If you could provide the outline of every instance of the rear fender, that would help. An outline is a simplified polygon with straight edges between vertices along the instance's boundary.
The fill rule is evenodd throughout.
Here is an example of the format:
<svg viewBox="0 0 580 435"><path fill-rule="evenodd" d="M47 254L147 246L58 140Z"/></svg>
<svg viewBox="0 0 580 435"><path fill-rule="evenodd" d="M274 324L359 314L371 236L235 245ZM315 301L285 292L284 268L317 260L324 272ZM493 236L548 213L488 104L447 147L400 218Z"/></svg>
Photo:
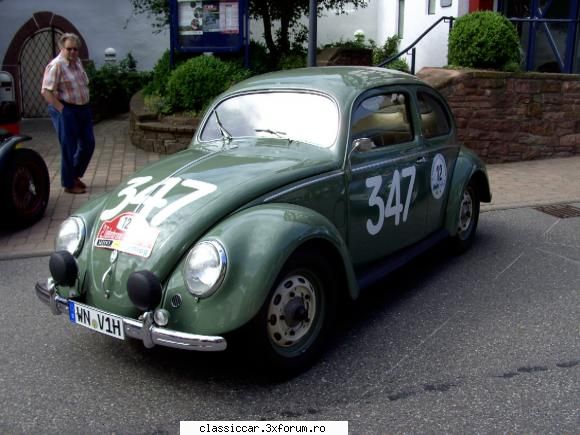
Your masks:
<svg viewBox="0 0 580 435"><path fill-rule="evenodd" d="M490 202L492 197L487 172L483 163L475 154L467 149L462 148L455 163L447 207L445 226L451 236L455 235L458 229L459 209L463 192L466 187L469 183L473 184L477 192L481 202Z"/></svg>
<svg viewBox="0 0 580 435"><path fill-rule="evenodd" d="M228 262L224 282L214 295L206 299L196 300L187 290L182 274L184 258L180 263L167 284L163 305L170 313L170 328L203 334L222 334L237 329L247 323L258 313L283 266L292 254L300 248L315 249L330 260L337 276L342 276L342 281L336 280L347 289L347 296L354 298L359 294L346 245L337 230L328 219L310 209L290 204L267 204L253 207L230 216L212 229L201 240L218 240L226 250ZM171 307L171 300L177 293L181 296L182 304L178 310Z"/></svg>

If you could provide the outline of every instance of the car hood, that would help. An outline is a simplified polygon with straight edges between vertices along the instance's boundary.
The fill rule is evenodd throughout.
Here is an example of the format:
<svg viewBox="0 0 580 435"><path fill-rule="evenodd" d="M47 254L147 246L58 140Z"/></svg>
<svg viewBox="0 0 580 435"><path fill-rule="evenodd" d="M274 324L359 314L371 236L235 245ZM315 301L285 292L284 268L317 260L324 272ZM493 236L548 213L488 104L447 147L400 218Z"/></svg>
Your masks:
<svg viewBox="0 0 580 435"><path fill-rule="evenodd" d="M163 281L194 242L221 219L260 196L292 182L334 169L339 165L332 150L319 148L308 144L277 139L271 140L258 139L251 141L234 141L227 145L203 148L192 148L165 158L149 166L120 185L103 203L89 237L90 246L88 263L96 288L107 287L107 281L115 282L114 287L123 291L130 272L137 270L151 270ZM120 255L111 255L115 250Z"/></svg>

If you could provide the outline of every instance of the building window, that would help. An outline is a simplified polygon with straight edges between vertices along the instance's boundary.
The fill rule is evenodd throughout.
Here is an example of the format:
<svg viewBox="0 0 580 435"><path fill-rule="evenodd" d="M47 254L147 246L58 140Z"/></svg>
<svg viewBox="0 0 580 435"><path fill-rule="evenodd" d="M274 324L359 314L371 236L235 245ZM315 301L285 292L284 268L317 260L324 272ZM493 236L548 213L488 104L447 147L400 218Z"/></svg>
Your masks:
<svg viewBox="0 0 580 435"><path fill-rule="evenodd" d="M402 39L404 35L404 29L405 1L403 0L399 0L398 15L398 22L397 24L398 34Z"/></svg>
<svg viewBox="0 0 580 435"><path fill-rule="evenodd" d="M427 0L427 11L429 15L431 15L435 14L435 12L436 0Z"/></svg>

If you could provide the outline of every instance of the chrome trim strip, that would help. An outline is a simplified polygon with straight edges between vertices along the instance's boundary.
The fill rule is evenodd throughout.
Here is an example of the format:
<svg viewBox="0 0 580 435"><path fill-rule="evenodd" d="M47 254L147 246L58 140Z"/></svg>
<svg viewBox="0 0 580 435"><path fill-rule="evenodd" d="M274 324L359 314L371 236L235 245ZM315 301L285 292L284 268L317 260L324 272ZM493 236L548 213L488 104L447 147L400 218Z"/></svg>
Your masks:
<svg viewBox="0 0 580 435"><path fill-rule="evenodd" d="M225 338L218 336L211 336L185 333L156 326L154 322L152 313L147 312L144 317L144 321L118 316L122 318L126 336L134 338L142 341L146 347L152 347L157 345L187 350L206 351L222 351L226 349L227 345ZM68 299L63 298L56 293L56 289L53 280L49 278L46 285L40 282L35 284L35 291L38 298L50 307L53 314L58 315L66 313L68 318L69 308Z"/></svg>
<svg viewBox="0 0 580 435"><path fill-rule="evenodd" d="M375 162L361 166L356 167L352 166L351 172L354 173L370 169L384 166L393 164L398 162L402 160L407 160L415 158L418 156L423 155L430 154L443 151L449 149L459 148L456 146L450 145L438 147L432 149L426 148L422 150L412 154L408 154L394 158L386 160Z"/></svg>
<svg viewBox="0 0 580 435"><path fill-rule="evenodd" d="M371 163L363 166L352 167L351 172L355 173L371 169L394 164L400 161L407 160L411 160L425 153L424 151L419 152L398 157Z"/></svg>
<svg viewBox="0 0 580 435"><path fill-rule="evenodd" d="M332 174L312 180L304 182L288 188L282 191L265 198L263 201L265 203L270 201L279 197L300 189L314 184L334 178L344 176L344 170L336 173Z"/></svg>

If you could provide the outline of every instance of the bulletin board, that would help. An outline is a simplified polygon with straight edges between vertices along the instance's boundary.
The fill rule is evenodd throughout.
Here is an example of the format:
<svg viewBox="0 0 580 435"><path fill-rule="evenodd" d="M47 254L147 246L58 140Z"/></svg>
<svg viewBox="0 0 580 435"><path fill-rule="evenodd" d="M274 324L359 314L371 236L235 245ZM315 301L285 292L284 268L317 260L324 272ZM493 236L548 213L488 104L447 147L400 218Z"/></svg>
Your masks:
<svg viewBox="0 0 580 435"><path fill-rule="evenodd" d="M191 52L234 52L240 50L249 43L248 34L249 22L247 0L171 0L170 4L171 34L171 45L172 51Z"/></svg>

